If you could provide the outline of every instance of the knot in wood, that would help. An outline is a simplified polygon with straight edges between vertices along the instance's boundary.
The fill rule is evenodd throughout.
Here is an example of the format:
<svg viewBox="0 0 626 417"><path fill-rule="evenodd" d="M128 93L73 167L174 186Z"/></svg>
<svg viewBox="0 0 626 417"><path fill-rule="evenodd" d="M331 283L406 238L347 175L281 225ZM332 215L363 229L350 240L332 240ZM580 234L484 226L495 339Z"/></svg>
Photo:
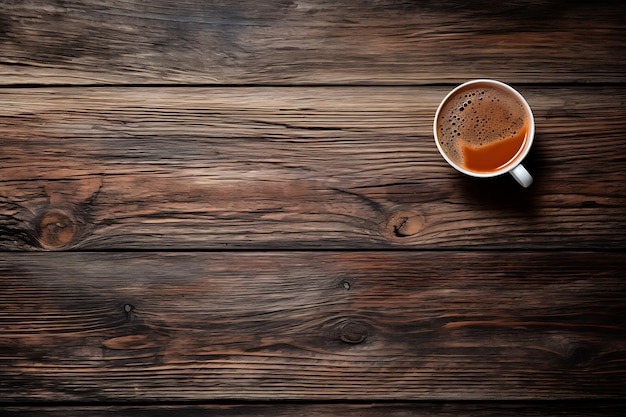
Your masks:
<svg viewBox="0 0 626 417"><path fill-rule="evenodd" d="M363 323L352 321L347 321L340 327L339 332L339 338L344 342L350 344L357 344L361 343L365 341L369 335L368 327Z"/></svg>
<svg viewBox="0 0 626 417"><path fill-rule="evenodd" d="M569 363L575 366L580 366L584 365L592 360L594 355L591 349L583 344L578 343L574 343L569 346L567 350L566 357Z"/></svg>
<svg viewBox="0 0 626 417"><path fill-rule="evenodd" d="M37 234L37 238L42 247L48 249L58 249L66 246L71 243L78 231L78 226L76 221L72 215L56 208L43 214L40 218L36 226Z"/></svg>
<svg viewBox="0 0 626 417"><path fill-rule="evenodd" d="M409 212L400 212L392 215L388 222L388 229L395 237L406 237L414 235L421 231L424 228L425 220L421 214Z"/></svg>

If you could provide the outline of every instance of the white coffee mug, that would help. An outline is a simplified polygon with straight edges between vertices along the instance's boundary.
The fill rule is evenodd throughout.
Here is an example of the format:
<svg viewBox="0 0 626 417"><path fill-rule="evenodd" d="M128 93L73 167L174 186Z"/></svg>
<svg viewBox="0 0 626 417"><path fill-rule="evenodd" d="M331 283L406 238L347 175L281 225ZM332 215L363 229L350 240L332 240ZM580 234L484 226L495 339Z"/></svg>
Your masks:
<svg viewBox="0 0 626 417"><path fill-rule="evenodd" d="M517 182L524 187L530 186L534 179L521 163L528 153L533 143L535 129L534 118L530 106L520 93L508 85L498 81L487 79L479 79L467 82L460 85L454 89L443 99L438 108L435 117L433 127L435 142L440 153L449 164L457 170L469 176L485 178L498 176L509 172ZM440 144L438 124L439 117L443 107L460 91L473 86L474 84L489 85L495 86L516 97L523 106L528 118L528 128L527 135L522 148L519 150L513 160L505 165L500 169L488 172L478 172L467 169L452 160L445 152Z"/></svg>

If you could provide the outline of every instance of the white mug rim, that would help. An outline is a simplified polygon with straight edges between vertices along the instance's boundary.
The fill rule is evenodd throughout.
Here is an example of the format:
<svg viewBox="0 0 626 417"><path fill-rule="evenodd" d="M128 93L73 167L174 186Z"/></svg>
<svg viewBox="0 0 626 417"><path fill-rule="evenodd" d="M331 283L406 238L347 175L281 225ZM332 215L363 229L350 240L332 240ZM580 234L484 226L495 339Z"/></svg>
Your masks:
<svg viewBox="0 0 626 417"><path fill-rule="evenodd" d="M534 116L529 104L523 96L515 89L509 85L503 82L491 79L475 79L463 83L451 90L440 103L435 114L433 126L434 139L437 147L440 153L448 163L458 171L470 176L485 178L498 176L509 172L519 166L523 160L528 154L533 143L535 130ZM478 83L494 84L508 91L520 100L528 114L530 118L528 133L526 143L523 150L512 163L509 163L504 167L496 171L484 173L467 170L453 162L446 154L440 146L437 130L437 121L443 105L459 90L473 84L480 84Z"/></svg>

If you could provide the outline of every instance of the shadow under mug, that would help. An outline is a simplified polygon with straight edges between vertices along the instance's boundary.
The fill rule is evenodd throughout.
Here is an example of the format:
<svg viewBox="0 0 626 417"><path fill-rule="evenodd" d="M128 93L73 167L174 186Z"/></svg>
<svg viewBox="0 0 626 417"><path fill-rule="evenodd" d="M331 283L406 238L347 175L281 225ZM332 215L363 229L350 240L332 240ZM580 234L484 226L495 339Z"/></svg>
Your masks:
<svg viewBox="0 0 626 417"><path fill-rule="evenodd" d="M510 86L499 81L487 79L477 79L462 84L453 89L441 102L436 112L433 126L435 142L439 151L446 161L453 167L459 171L469 176L484 178L498 176L509 172L517 182L525 188L531 185L533 179L531 175L521 163L528 153L533 143L535 129L534 118L530 106L521 94ZM526 139L521 150L519 150L513 160L509 162L499 169L487 172L479 172L470 170L456 163L445 153L440 143L438 129L438 121L442 109L458 92L474 85L480 85L493 86L505 91L512 95L521 103L525 110L528 121L528 129Z"/></svg>

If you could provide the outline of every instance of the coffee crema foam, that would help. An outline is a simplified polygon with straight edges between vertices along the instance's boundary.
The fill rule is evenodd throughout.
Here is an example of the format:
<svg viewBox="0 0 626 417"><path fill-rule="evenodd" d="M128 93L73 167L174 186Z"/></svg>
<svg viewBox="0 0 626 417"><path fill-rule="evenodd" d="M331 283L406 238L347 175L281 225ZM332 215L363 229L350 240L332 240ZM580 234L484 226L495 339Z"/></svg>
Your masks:
<svg viewBox="0 0 626 417"><path fill-rule="evenodd" d="M505 89L489 84L476 83L459 90L444 103L439 113L437 123L438 140L442 149L455 164L465 167L463 149L467 147L476 149L517 136L528 129L529 121L529 116L523 103L515 96Z"/></svg>

